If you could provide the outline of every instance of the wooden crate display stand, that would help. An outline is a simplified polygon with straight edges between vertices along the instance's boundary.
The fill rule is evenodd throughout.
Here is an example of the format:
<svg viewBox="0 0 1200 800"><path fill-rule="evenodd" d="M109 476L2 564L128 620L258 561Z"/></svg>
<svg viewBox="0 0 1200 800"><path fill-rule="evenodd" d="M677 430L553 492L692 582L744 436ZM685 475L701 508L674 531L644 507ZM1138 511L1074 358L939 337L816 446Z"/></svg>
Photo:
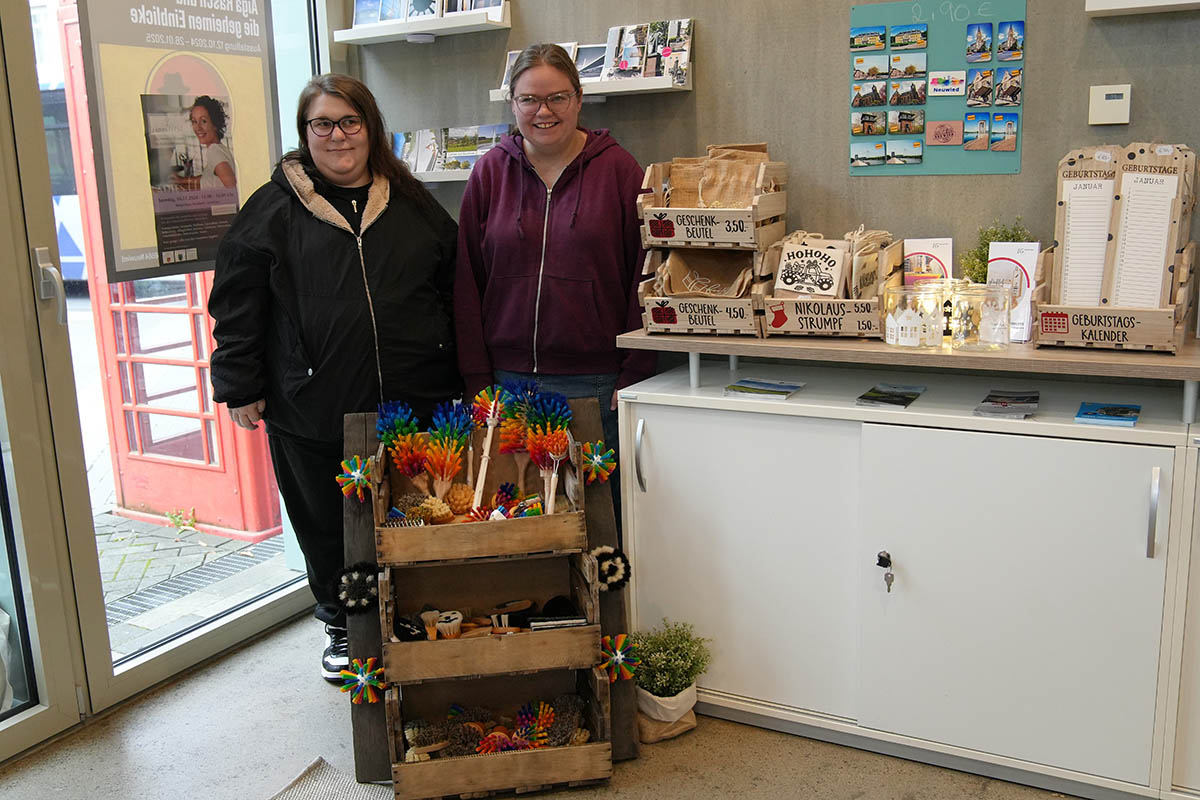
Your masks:
<svg viewBox="0 0 1200 800"><path fill-rule="evenodd" d="M770 276L763 273L766 263L763 252L754 253L754 282L749 296L744 298L696 297L659 296L655 294L655 273L665 259L663 250L655 249L647 252L642 275L651 277L639 284L638 294L643 310L643 323L648 333L672 333L693 334L698 333L761 336L762 294L754 292L754 288L765 283L762 279Z"/></svg>
<svg viewBox="0 0 1200 800"><path fill-rule="evenodd" d="M384 704L391 773L397 800L466 795L485 796L500 791L522 791L608 780L612 771L611 710L608 677L599 669L601 628L597 565L588 548L578 444L563 469L574 474L559 481L561 513L510 520L456 523L409 528L385 527L387 502L394 493L411 491L411 485L382 458L375 473L377 497L374 504L376 559L381 569L378 625L385 678L390 684ZM497 698L531 700L576 691L587 701L583 724L592 736L587 744L483 755L438 758L420 762L405 762L404 719L438 717L453 703L494 707ZM393 635L395 615L429 601L443 608L488 607L522 593L569 596L588 622L586 626L465 639L401 642ZM493 452L484 495L490 497L502 482L516 482L517 468L514 458ZM479 453L483 432L475 431L475 453Z"/></svg>
<svg viewBox="0 0 1200 800"><path fill-rule="evenodd" d="M653 163L647 168L642 186L643 192L637 199L638 214L643 221L641 228L643 247L717 247L737 249L762 250L784 236L786 228L787 191L787 162L767 162L760 164L755 184L755 194L750 207L738 209L667 207L665 187L670 184L671 162Z"/></svg>
<svg viewBox="0 0 1200 800"><path fill-rule="evenodd" d="M1155 351L1174 354L1181 348L1196 310L1193 271L1197 242L1190 242L1175 254L1174 262L1170 267L1172 304L1159 308L1112 308L1040 304L1035 306L1034 342L1039 346L1065 346L1069 347ZM1039 264L1046 273L1046 282L1050 284L1054 263L1053 247L1041 253Z"/></svg>

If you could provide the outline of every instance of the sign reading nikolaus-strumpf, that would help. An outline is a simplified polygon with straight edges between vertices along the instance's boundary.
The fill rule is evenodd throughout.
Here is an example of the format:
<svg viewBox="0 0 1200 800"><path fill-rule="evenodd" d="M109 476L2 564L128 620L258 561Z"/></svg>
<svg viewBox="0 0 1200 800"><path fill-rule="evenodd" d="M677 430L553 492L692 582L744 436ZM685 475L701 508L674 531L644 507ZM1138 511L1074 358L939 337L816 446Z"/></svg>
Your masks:
<svg viewBox="0 0 1200 800"><path fill-rule="evenodd" d="M793 296L797 294L836 296L841 292L847 251L843 242L820 245L806 242L800 244L790 243L784 245L780 257L774 293L778 296Z"/></svg>
<svg viewBox="0 0 1200 800"><path fill-rule="evenodd" d="M657 243L688 242L722 244L741 246L754 246L756 233L752 209L657 209L650 209L646 226L650 239Z"/></svg>
<svg viewBox="0 0 1200 800"><path fill-rule="evenodd" d="M694 330L712 330L724 333L745 333L758 334L752 299L647 297L645 301L646 315L645 324L648 332L677 332L684 333Z"/></svg>
<svg viewBox="0 0 1200 800"><path fill-rule="evenodd" d="M766 335L796 333L832 336L855 336L873 338L880 338L882 334L877 300L858 301L838 299L785 299L777 298L767 298L764 331Z"/></svg>

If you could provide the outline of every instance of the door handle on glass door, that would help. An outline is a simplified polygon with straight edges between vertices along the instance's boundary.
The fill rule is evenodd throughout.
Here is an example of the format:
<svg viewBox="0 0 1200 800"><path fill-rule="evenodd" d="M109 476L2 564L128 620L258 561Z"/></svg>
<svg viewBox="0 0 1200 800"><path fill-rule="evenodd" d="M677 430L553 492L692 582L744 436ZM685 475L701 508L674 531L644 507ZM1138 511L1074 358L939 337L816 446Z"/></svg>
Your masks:
<svg viewBox="0 0 1200 800"><path fill-rule="evenodd" d="M644 494L646 491L646 485L641 465L641 459L645 422L644 418L638 420L635 437L635 458L634 456L635 475L640 489Z"/></svg>
<svg viewBox="0 0 1200 800"><path fill-rule="evenodd" d="M1151 472L1150 495L1146 549L1146 558L1153 559L1155 555L1155 542L1158 524L1157 519L1160 493L1161 475L1161 468L1155 465Z"/></svg>
<svg viewBox="0 0 1200 800"><path fill-rule="evenodd" d="M61 273L50 257L50 250L46 247L34 247L33 252L33 258L37 271L35 277L38 284L38 295L40 300L47 300L57 297L57 320L59 325L66 326L66 304L65 289Z"/></svg>

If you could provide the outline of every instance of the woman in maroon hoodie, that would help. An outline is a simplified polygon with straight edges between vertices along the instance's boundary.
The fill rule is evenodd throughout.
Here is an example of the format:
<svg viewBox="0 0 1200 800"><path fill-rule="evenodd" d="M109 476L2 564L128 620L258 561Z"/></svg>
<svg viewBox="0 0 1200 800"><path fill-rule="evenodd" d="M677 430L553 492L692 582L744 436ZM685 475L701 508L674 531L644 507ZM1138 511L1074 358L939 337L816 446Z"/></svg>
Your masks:
<svg viewBox="0 0 1200 800"><path fill-rule="evenodd" d="M480 158L470 176L461 206L454 309L459 363L469 395L498 379L533 378L543 388L575 397L595 396L599 400L607 445L617 447L616 391L654 373L655 354L617 349L616 335L642 326L637 291L643 256L636 205L644 170L605 130L586 130L577 125L583 99L577 69L566 51L552 43L528 46L515 61L511 75L511 105L519 131Z"/></svg>

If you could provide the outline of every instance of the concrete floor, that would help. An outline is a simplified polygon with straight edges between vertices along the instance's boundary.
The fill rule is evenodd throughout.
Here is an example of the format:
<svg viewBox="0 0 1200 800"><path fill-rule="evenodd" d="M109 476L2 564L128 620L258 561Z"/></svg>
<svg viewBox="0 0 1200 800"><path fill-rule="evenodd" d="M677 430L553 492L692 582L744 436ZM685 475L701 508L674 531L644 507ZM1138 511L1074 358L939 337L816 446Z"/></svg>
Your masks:
<svg viewBox="0 0 1200 800"><path fill-rule="evenodd" d="M0 770L0 799L103 800L109 798L165 798L217 800L265 800L282 788L318 755L346 774L353 774L348 697L320 679L317 666L323 635L320 623L307 617L284 625L253 642L121 706ZM641 759L616 765L610 785L550 794L557 800L616 797L628 800L697 800L714 797L771 798L819 798L826 800L1044 800L1062 795L704 717L696 730L675 740L643 747Z"/></svg>

